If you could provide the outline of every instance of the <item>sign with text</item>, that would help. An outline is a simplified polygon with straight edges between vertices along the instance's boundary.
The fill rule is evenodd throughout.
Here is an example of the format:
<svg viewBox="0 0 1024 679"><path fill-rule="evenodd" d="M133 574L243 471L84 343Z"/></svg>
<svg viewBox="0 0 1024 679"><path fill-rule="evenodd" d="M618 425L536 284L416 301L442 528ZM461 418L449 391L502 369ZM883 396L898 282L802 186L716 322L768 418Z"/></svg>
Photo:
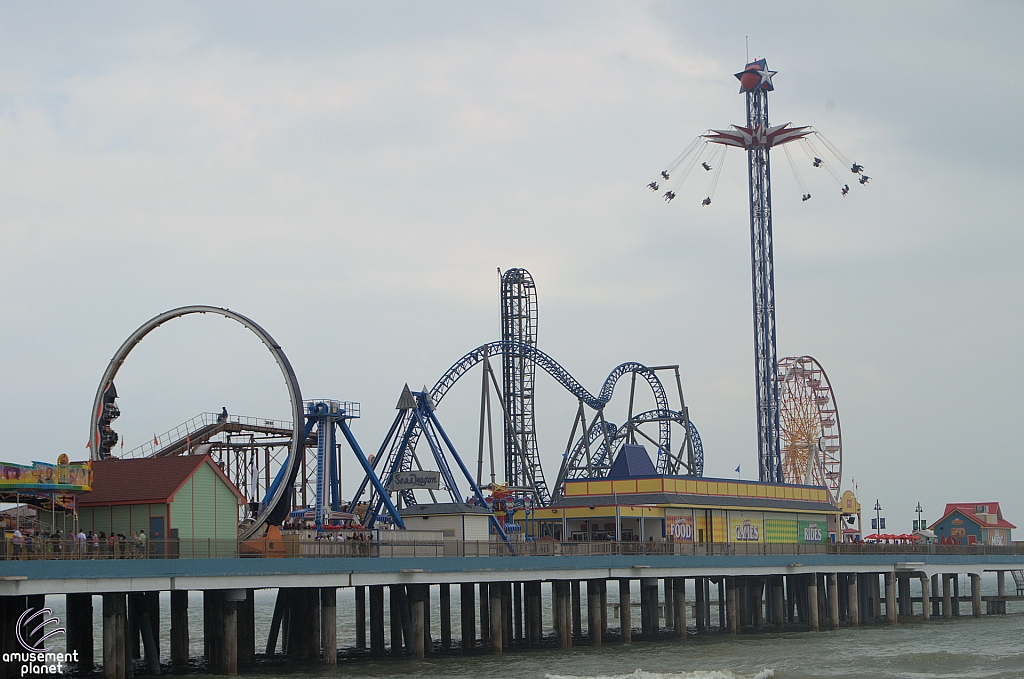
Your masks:
<svg viewBox="0 0 1024 679"><path fill-rule="evenodd" d="M762 542L763 522L761 518L757 517L736 516L730 512L730 541L735 542Z"/></svg>
<svg viewBox="0 0 1024 679"><path fill-rule="evenodd" d="M799 524L798 538L800 543L820 543L824 542L824 537L827 535L826 522L824 519L819 521L800 521Z"/></svg>
<svg viewBox="0 0 1024 679"><path fill-rule="evenodd" d="M390 486L390 490L400 490L423 489L438 490L440 487L440 472L436 471L404 471L402 472L396 472L392 478Z"/></svg>
<svg viewBox="0 0 1024 679"><path fill-rule="evenodd" d="M693 542L694 537L693 520L693 516L681 516L673 518L669 525L672 538L675 542Z"/></svg>

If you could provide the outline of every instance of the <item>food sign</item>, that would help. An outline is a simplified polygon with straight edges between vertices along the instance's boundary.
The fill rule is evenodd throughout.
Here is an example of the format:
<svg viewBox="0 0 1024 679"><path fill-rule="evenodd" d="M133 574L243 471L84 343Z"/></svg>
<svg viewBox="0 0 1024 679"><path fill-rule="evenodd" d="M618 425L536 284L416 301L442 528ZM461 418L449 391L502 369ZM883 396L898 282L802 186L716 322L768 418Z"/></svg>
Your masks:
<svg viewBox="0 0 1024 679"><path fill-rule="evenodd" d="M670 529L670 533L674 541L679 542L693 542L694 537L693 520L693 516L682 516L675 517L673 522L669 525Z"/></svg>

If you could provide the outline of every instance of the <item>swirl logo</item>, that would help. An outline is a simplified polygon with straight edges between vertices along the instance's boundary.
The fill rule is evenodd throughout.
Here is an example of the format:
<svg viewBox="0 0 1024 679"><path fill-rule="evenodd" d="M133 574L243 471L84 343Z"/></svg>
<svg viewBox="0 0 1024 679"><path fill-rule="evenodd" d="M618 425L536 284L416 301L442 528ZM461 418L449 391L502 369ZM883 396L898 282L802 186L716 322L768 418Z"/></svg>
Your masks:
<svg viewBox="0 0 1024 679"><path fill-rule="evenodd" d="M36 609L29 607L18 618L16 629L17 640L27 651L37 653L45 653L50 650L52 646L43 646L49 638L59 634L65 634L67 629L59 627L46 632L46 626L52 624L60 625L60 620L56 617L45 617L52 615L52 609L48 608ZM42 632L38 639L35 638ZM32 625L36 626L29 630Z"/></svg>

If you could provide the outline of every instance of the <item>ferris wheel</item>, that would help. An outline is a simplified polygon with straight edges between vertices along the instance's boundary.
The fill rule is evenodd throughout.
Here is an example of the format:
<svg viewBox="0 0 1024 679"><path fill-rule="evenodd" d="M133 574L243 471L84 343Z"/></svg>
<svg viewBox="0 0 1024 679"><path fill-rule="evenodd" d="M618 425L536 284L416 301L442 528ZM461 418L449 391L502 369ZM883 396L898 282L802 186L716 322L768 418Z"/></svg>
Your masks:
<svg viewBox="0 0 1024 679"><path fill-rule="evenodd" d="M829 490L833 502L837 502L841 483L842 463L842 445L839 415L833 391L825 371L817 360L809 356L781 358L778 363L777 377L779 392L780 443L784 483L824 486Z"/></svg>

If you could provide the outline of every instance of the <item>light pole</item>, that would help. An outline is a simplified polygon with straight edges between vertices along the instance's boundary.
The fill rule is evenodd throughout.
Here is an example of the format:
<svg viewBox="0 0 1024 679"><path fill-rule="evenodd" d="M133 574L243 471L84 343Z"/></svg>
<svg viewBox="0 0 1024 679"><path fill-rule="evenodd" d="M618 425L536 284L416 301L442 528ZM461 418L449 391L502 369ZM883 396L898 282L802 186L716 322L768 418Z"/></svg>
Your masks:
<svg viewBox="0 0 1024 679"><path fill-rule="evenodd" d="M917 527L918 530L924 530L924 526L921 519L921 515L924 512L919 501L915 510L918 516Z"/></svg>
<svg viewBox="0 0 1024 679"><path fill-rule="evenodd" d="M876 524L875 522L876 536L881 534L881 528L882 524L881 522L880 515L881 507L878 499L877 498L874 508L876 512ZM876 537L876 542L878 538Z"/></svg>

